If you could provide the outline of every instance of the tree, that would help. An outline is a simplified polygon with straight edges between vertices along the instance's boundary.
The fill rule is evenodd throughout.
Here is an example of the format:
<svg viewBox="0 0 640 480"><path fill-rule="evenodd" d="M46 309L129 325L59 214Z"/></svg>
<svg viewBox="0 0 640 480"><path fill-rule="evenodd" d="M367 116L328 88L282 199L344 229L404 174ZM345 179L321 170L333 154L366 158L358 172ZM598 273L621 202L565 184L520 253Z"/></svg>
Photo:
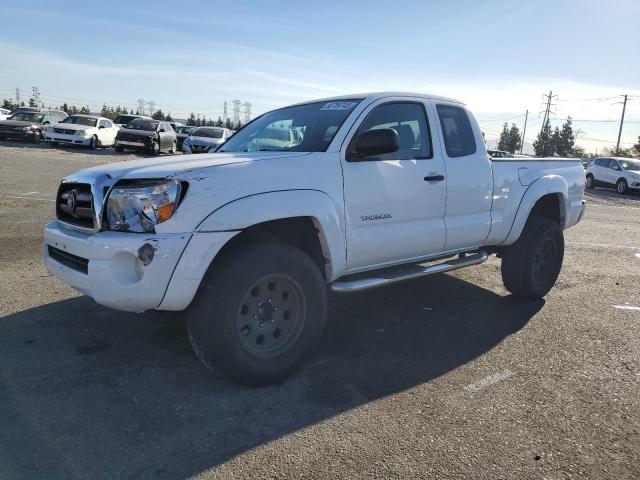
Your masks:
<svg viewBox="0 0 640 480"><path fill-rule="evenodd" d="M544 125L533 144L534 149L536 157L545 157L552 156L554 151L552 140L552 133L550 123L548 119Z"/></svg>
<svg viewBox="0 0 640 480"><path fill-rule="evenodd" d="M555 155L560 147L561 142L561 138L560 131L558 127L555 127L552 134L550 142L551 146L551 152L549 156L555 156Z"/></svg>
<svg viewBox="0 0 640 480"><path fill-rule="evenodd" d="M509 141L509 134L508 125L506 121L503 125L503 128L501 133L499 139L497 146L498 150L506 151L508 147Z"/></svg>
<svg viewBox="0 0 640 480"><path fill-rule="evenodd" d="M196 126L196 118L193 112L191 112L187 120L187 125L192 126Z"/></svg>
<svg viewBox="0 0 640 480"><path fill-rule="evenodd" d="M236 127L232 129L238 131L242 126L242 125L241 121L238 121L235 126Z"/></svg>
<svg viewBox="0 0 640 480"><path fill-rule="evenodd" d="M518 127L513 123L509 131L509 141L507 151L514 153L519 150L521 146L522 138Z"/></svg>
<svg viewBox="0 0 640 480"><path fill-rule="evenodd" d="M634 146L633 147L637 155L640 155L640 134L638 137L638 143L634 144Z"/></svg>
<svg viewBox="0 0 640 480"><path fill-rule="evenodd" d="M14 104L11 100L5 99L4 98L1 109L2 108L12 111L16 108L17 108L17 104Z"/></svg>
<svg viewBox="0 0 640 480"><path fill-rule="evenodd" d="M520 147L522 141L520 132L517 126L513 123L510 129L505 121L500 137L498 144L498 149L512 153L516 152Z"/></svg>
<svg viewBox="0 0 640 480"><path fill-rule="evenodd" d="M152 114L152 118L156 120L164 120L164 115L161 109L158 109L157 111Z"/></svg>
<svg viewBox="0 0 640 480"><path fill-rule="evenodd" d="M557 143L555 151L556 154L562 157L569 157L574 153L575 137L572 126L572 121L570 115L562 126Z"/></svg>
<svg viewBox="0 0 640 480"><path fill-rule="evenodd" d="M37 107L37 105L35 101L35 99L31 98L29 100L29 107Z"/></svg>
<svg viewBox="0 0 640 480"><path fill-rule="evenodd" d="M233 129L233 126L231 121L228 117L227 119L225 119L224 127L231 130Z"/></svg>
<svg viewBox="0 0 640 480"><path fill-rule="evenodd" d="M215 123L215 126L219 127L223 127L223 122L221 118L221 116L220 115ZM640 136L639 138L639 144L640 142Z"/></svg>

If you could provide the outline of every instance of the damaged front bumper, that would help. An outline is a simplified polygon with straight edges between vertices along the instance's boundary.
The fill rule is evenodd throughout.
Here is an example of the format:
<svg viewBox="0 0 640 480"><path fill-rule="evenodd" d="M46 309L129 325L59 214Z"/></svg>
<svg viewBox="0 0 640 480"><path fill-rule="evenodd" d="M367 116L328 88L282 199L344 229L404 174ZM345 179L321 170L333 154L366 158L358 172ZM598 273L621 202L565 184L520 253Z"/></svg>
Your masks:
<svg viewBox="0 0 640 480"><path fill-rule="evenodd" d="M61 279L79 291L93 298L97 303L120 310L138 312L157 308L163 300L177 263L193 234L147 234L112 232L86 233L66 228L57 221L45 225L43 255L46 266L50 273Z"/></svg>

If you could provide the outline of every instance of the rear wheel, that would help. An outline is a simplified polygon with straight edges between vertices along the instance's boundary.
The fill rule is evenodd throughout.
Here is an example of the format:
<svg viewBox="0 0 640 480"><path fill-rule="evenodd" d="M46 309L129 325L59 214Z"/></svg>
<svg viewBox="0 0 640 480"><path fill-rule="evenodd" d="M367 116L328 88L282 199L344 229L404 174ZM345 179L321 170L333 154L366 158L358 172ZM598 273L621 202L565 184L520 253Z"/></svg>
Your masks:
<svg viewBox="0 0 640 480"><path fill-rule="evenodd" d="M594 184L594 178L592 174L588 174L586 177L585 184L586 188L590 189L593 188Z"/></svg>
<svg viewBox="0 0 640 480"><path fill-rule="evenodd" d="M326 285L318 266L308 255L297 248L284 243L268 242L237 245L216 262L204 278L197 296L187 314L189 335L194 351L203 363L212 369L219 369L238 382L252 385L273 383L281 380L298 370L321 338L326 318Z"/></svg>
<svg viewBox="0 0 640 480"><path fill-rule="evenodd" d="M502 260L502 279L507 290L517 296L532 299L539 299L543 297L551 290L557 279L562 265L564 253L564 240L562 231L558 222L545 218L533 216L528 219L519 239L512 245L506 248Z"/></svg>
<svg viewBox="0 0 640 480"><path fill-rule="evenodd" d="M625 179L619 179L616 184L616 187L617 193L622 194L624 194L626 191L628 187L627 183Z"/></svg>

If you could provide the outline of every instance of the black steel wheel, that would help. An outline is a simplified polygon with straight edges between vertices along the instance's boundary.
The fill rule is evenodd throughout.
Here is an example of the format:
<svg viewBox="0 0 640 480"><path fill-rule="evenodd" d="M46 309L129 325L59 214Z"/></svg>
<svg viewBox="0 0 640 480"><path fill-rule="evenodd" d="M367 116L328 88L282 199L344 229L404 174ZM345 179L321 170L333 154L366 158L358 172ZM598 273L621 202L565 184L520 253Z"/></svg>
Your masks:
<svg viewBox="0 0 640 480"><path fill-rule="evenodd" d="M287 275L275 273L261 278L248 288L241 301L236 317L236 325L241 345L252 355L262 358L273 358L289 350L297 340L304 326L306 315L306 306L305 297L300 285L295 279Z"/></svg>
<svg viewBox="0 0 640 480"><path fill-rule="evenodd" d="M93 135L91 138L89 146L90 149L93 150L97 149L98 144L98 140L96 135Z"/></svg>
<svg viewBox="0 0 640 480"><path fill-rule="evenodd" d="M616 190L618 194L624 194L626 191L628 187L627 183L625 179L619 179L616 184Z"/></svg>
<svg viewBox="0 0 640 480"><path fill-rule="evenodd" d="M303 251L289 244L267 240L263 242L239 242L214 261L204 278L196 297L187 311L189 336L195 353L204 364L213 370L219 370L241 384L262 385L280 381L298 370L311 353L321 337L326 319L326 285L317 263Z"/></svg>

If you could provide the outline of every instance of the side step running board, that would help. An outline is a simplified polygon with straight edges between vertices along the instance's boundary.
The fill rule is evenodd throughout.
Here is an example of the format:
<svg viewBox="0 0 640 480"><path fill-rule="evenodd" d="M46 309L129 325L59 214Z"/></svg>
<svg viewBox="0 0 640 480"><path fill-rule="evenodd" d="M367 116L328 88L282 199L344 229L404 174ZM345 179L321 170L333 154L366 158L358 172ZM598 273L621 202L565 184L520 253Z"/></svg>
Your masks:
<svg viewBox="0 0 640 480"><path fill-rule="evenodd" d="M457 258L433 265L426 266L414 265L408 268L398 271L398 270L386 273L379 273L374 276L369 277L343 281L338 280L331 284L332 291L343 293L367 289L387 285L408 279L412 279L437 273L445 272L457 269L482 263L488 259L488 254L484 251L480 251L472 255L462 254Z"/></svg>

